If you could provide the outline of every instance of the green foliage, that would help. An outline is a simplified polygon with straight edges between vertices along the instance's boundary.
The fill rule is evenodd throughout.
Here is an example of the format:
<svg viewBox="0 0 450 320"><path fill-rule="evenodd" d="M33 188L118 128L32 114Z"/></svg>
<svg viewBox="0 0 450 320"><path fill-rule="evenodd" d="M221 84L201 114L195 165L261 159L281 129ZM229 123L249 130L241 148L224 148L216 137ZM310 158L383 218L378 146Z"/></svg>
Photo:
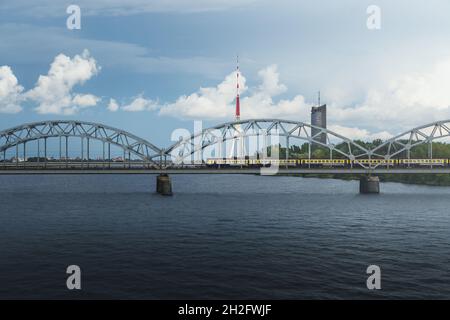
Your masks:
<svg viewBox="0 0 450 320"><path fill-rule="evenodd" d="M426 144L417 145L410 150L410 157L414 159L425 159L429 158L431 153L432 153L433 158L443 158L445 159L450 158L450 144L439 142L433 142L432 145ZM307 142L300 145L291 145L289 148L289 158L296 159L308 158L309 150L309 146ZM315 144L311 144L311 158L322 159L330 159L330 151L328 148ZM335 146L335 149L332 154L333 159L342 159L346 157L341 153L348 154L349 152L347 143L340 143ZM376 139L371 142L367 142L356 140L354 142L367 149L372 149L382 144L384 142L380 139ZM271 146L267 147L268 155L270 155L272 150L278 150L280 158L286 158L286 148L279 144L276 146ZM394 158L407 158L407 153L406 151L396 154ZM383 148L376 153L384 154L387 153L387 149ZM359 151L355 147L351 150L356 157ZM339 149L342 153L338 152Z"/></svg>
<svg viewBox="0 0 450 320"><path fill-rule="evenodd" d="M419 184L439 186L450 186L450 175L446 174L397 174L393 175L380 175L381 181L398 182L412 184ZM450 144L439 142L434 142L431 144L423 144L413 147L410 151L410 157L413 159L425 159L430 158L431 152L434 159L450 159ZM291 145L289 149L289 159L304 159L308 158L309 150L309 146L307 142L300 145ZM330 149L321 146L312 144L311 147L311 158L320 159L330 159ZM377 139L371 142L367 142L356 140L354 142L367 149L372 149L384 143L381 139ZM286 156L286 148L279 145L267 147L268 155L271 155L272 150L279 152L279 157L283 160ZM350 179L359 179L359 175L333 175L331 174L326 176L322 175L317 175L317 177L325 178ZM345 153L349 152L347 143L342 143L335 146L335 149L339 150ZM346 157L337 151L332 152L333 159L341 159ZM407 153L403 152L396 155L395 158L407 158ZM383 154L387 153L387 149L382 149L377 152ZM353 154L357 156L357 150L353 149ZM301 176L310 177L313 175L308 174Z"/></svg>

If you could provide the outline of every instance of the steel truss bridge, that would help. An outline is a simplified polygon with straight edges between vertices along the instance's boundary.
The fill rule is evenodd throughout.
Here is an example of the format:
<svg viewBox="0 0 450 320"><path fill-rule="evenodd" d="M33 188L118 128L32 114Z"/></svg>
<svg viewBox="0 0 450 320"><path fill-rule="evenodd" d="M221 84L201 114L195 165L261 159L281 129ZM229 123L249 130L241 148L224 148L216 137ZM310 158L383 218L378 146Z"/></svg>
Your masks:
<svg viewBox="0 0 450 320"><path fill-rule="evenodd" d="M332 131L298 121L275 119L252 119L221 124L190 135L181 135L176 142L167 148L161 148L126 131L102 124L82 121L57 120L29 123L0 131L0 174L37 173L219 173L253 174L259 173L260 169L243 165L233 166L208 166L206 159L211 158L248 159L253 156L259 159L277 159L279 167L277 173L326 174L332 173L353 174L381 173L385 174L412 173L450 173L448 158L445 166L438 166L432 161L420 167L396 166L393 160L404 159L411 160L411 150L422 145L427 145L427 158L433 160L433 142L442 139L450 138L450 120L440 121L417 127L385 141L370 149L350 139ZM315 149L319 148L327 153L327 159L345 159L348 165L341 167L332 164L326 167L317 167L308 162L308 166L288 166L288 160L293 158L290 154L289 147L293 145L303 145L307 144L307 160L311 160ZM59 149L59 157L50 159L47 145L49 139L56 139ZM75 159L68 156L75 138L81 142L80 156ZM92 141L100 143L102 156L94 160L91 156ZM113 160L111 154L111 146L122 151L121 161ZM276 145L284 145L286 150L282 160L276 154ZM33 153L26 148L31 143L35 143ZM6 155L12 153L15 157L8 159ZM266 153L271 148L270 155Z"/></svg>

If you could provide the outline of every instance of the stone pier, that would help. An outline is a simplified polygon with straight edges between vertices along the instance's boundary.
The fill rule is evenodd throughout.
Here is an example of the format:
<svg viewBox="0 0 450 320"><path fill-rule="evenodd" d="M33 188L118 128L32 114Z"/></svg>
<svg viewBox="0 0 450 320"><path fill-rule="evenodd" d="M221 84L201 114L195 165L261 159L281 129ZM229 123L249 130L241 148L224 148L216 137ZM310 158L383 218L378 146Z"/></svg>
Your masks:
<svg viewBox="0 0 450 320"><path fill-rule="evenodd" d="M160 195L171 196L172 194L172 186L170 177L166 174L163 173L158 176L157 175L157 180L156 189L157 193L162 194Z"/></svg>
<svg viewBox="0 0 450 320"><path fill-rule="evenodd" d="M377 176L364 176L360 178L360 193L363 194L377 194L380 192L379 179Z"/></svg>

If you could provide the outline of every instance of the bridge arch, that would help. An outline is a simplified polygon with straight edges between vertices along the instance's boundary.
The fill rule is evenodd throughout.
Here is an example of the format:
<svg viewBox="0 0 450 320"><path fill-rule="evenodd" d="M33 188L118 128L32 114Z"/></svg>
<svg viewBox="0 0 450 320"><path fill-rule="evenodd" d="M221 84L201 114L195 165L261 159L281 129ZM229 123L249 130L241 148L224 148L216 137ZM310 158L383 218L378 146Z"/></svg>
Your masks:
<svg viewBox="0 0 450 320"><path fill-rule="evenodd" d="M326 129L301 122L289 120L273 119L251 119L224 123L201 131L193 134L188 137L182 138L164 151L165 155L171 157L173 162L178 163L198 152L202 152L205 148L228 141L248 138L265 132L267 136L277 135L286 139L287 150L289 149L291 139L298 139L308 143L309 149L308 155L311 159L311 145L317 145L329 149L331 156L334 151L342 156L352 160L363 157L371 157L371 152L367 149L351 140L341 135ZM290 154L286 151L286 159ZM364 163L359 165L365 167Z"/></svg>
<svg viewBox="0 0 450 320"><path fill-rule="evenodd" d="M97 140L113 145L117 146L130 153L150 163L154 166L160 166L153 159L161 156L162 152L159 148L147 141L123 130L97 123L81 121L65 120L53 120L23 124L6 130L0 131L0 154L13 147L35 140L58 137L76 137Z"/></svg>
<svg viewBox="0 0 450 320"><path fill-rule="evenodd" d="M446 120L438 121L427 124L411 129L389 139L371 150L372 154L375 156L389 159L406 152L407 159L410 159L410 153L413 148L427 143L429 148L428 152L431 159L433 155L432 144L434 140L450 137L450 120Z"/></svg>

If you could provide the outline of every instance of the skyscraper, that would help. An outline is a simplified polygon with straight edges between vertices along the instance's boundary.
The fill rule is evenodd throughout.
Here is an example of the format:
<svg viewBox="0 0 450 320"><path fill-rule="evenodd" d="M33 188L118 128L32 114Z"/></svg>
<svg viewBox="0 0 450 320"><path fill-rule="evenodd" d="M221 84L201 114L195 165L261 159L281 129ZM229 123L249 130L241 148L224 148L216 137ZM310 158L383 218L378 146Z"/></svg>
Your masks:
<svg viewBox="0 0 450 320"><path fill-rule="evenodd" d="M320 105L316 107L312 107L311 110L311 124L314 126L324 128L326 129L327 125L325 124L327 123L326 118L326 104L322 105ZM318 129L313 128L312 127L311 132L312 138L313 136L315 140L325 144L327 143L327 138L326 133L325 133L319 134L320 130ZM315 137L318 133L319 135Z"/></svg>

